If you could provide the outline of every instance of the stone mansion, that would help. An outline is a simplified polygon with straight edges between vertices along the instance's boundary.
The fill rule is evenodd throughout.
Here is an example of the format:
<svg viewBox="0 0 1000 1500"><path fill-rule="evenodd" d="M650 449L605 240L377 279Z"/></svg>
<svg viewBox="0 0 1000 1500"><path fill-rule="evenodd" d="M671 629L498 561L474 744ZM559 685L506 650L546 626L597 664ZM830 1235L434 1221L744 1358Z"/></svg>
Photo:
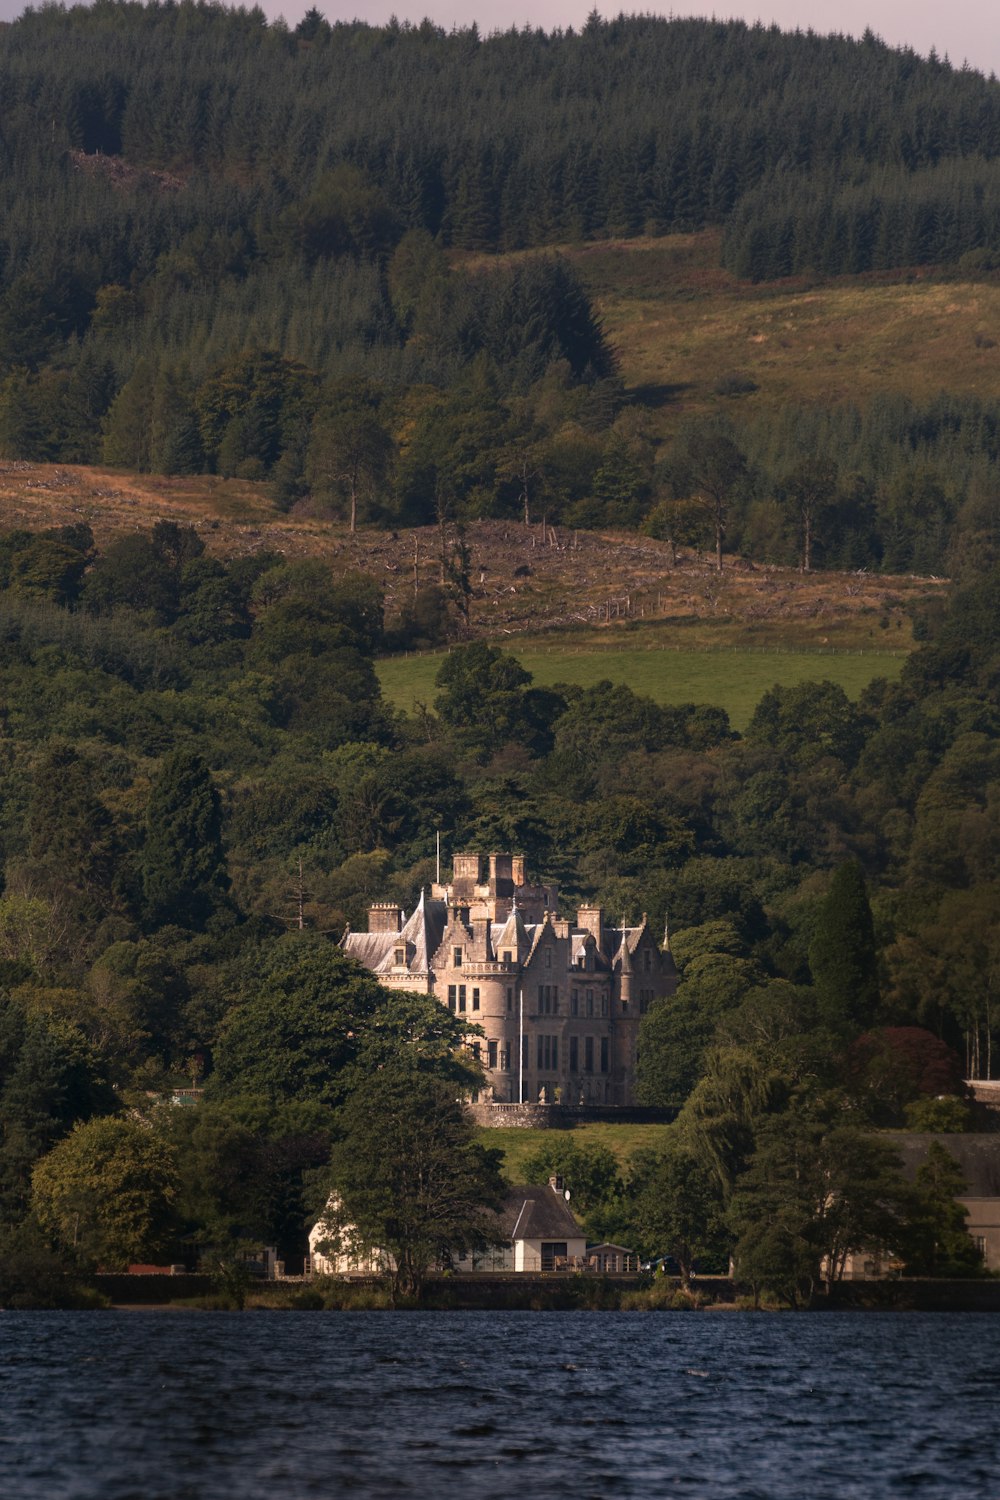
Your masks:
<svg viewBox="0 0 1000 1500"><path fill-rule="evenodd" d="M523 857L506 854L456 854L451 884L434 884L409 917L396 903L378 903L369 908L369 932L345 934L342 947L390 988L430 993L486 1034L470 1043L486 1070L485 1101L624 1106L633 1104L639 1020L652 1002L675 991L678 977L668 948L661 948L644 919L636 926L610 925L600 907L580 907L574 921L558 917L556 887L526 884Z"/></svg>

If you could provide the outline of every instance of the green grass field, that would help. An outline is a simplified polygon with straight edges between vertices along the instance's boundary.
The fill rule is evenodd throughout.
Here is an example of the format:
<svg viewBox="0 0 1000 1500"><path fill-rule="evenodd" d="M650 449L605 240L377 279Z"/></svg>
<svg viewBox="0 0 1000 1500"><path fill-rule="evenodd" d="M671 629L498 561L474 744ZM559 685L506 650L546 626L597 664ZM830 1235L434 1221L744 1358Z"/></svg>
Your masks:
<svg viewBox="0 0 1000 1500"><path fill-rule="evenodd" d="M479 1141L486 1146L500 1149L504 1153L503 1172L510 1183L524 1182L523 1161L551 1141L571 1143L574 1147L601 1146L611 1150L625 1170L634 1155L641 1150L656 1149L664 1145L670 1126L662 1124L617 1124L600 1122L579 1124L568 1130L539 1130L518 1128L480 1129L477 1133Z"/></svg>
<svg viewBox="0 0 1000 1500"><path fill-rule="evenodd" d="M710 703L725 708L735 729L744 729L762 695L775 684L791 685L810 680L828 679L838 684L854 699L876 677L898 678L906 656L875 652L830 652L740 648L704 651L636 648L579 650L568 647L519 650L510 642L504 648L513 651L539 685L549 686L559 682L586 687L606 678L665 704L689 702ZM384 694L391 705L410 713L418 702L430 706L436 693L435 678L442 660L441 652L425 655L384 659L376 665Z"/></svg>

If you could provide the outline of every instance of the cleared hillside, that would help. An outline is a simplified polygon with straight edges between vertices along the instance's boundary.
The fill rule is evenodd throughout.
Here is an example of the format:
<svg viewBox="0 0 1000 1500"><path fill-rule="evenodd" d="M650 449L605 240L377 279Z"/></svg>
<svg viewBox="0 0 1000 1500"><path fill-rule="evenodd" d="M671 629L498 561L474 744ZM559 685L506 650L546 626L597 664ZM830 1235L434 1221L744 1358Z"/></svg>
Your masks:
<svg viewBox="0 0 1000 1500"><path fill-rule="evenodd" d="M620 362L620 371L630 392L652 415L654 436L669 437L684 416L723 413L738 422L792 403L832 405L848 402L863 405L882 395L899 394L921 403L943 391L990 400L1000 395L1000 276L985 275L981 280L942 279L930 268L873 276L791 278L771 284L741 281L719 266L719 233L705 233L624 240L560 248L572 260L591 295ZM742 374L756 389L726 396L715 389Z"/></svg>

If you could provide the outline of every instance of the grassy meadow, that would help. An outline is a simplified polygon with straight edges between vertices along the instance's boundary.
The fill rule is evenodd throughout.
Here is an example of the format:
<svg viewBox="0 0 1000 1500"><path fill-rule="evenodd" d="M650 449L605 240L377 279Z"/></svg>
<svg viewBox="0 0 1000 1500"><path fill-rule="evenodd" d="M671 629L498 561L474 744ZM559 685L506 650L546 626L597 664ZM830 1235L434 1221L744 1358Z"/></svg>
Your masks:
<svg viewBox="0 0 1000 1500"><path fill-rule="evenodd" d="M854 699L876 677L897 678L906 656L873 650L848 653L745 647L717 650L699 650L618 646L610 648L520 647L513 641L504 641L503 648L514 653L540 686L562 683L587 687L605 678L664 704L709 703L725 708L735 729L744 729L762 695L777 683L790 686L807 680L828 679L838 684ZM436 693L435 678L444 656L440 653L389 658L376 663L384 695L394 707L411 713L417 704L431 705Z"/></svg>
<svg viewBox="0 0 1000 1500"><path fill-rule="evenodd" d="M567 251L587 285L618 355L624 382L653 414L658 436L668 436L682 417L711 411L766 410L789 401L866 404L879 394L904 393L918 402L930 399L942 390L992 399L1000 384L1000 346L994 333L1000 321L1000 283L937 279L931 269L863 277L797 278L766 284L743 283L719 267L719 233L709 232L573 247ZM724 397L714 391L717 381L736 370L749 375L759 388L748 396Z"/></svg>
<svg viewBox="0 0 1000 1500"><path fill-rule="evenodd" d="M478 1138L483 1145L500 1149L503 1154L502 1169L507 1180L513 1183L524 1182L523 1162L550 1141L569 1141L575 1147L601 1146L613 1152L624 1170L639 1151L663 1147L670 1126L665 1124L622 1124L592 1122L577 1124L569 1130L543 1131L519 1128L479 1129Z"/></svg>

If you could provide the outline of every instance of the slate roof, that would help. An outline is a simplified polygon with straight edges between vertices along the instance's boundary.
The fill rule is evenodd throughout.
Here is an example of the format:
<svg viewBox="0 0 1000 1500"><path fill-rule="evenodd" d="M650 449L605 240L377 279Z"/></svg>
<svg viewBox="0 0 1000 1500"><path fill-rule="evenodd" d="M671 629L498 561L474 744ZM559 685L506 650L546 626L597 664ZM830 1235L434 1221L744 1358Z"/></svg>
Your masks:
<svg viewBox="0 0 1000 1500"><path fill-rule="evenodd" d="M1000 1198L1000 1134L962 1134L936 1135L928 1133L902 1133L884 1136L886 1142L898 1150L902 1161L904 1175L912 1182L918 1168L926 1158L930 1146L934 1141L943 1146L955 1159L964 1173L966 1184L962 1197L987 1198Z"/></svg>
<svg viewBox="0 0 1000 1500"><path fill-rule="evenodd" d="M407 967L414 973L424 974L429 971L431 958L440 945L447 921L447 908L444 901L428 897L422 892L417 907L399 932L348 933L343 940L344 950L375 973L389 973L393 968L396 948L406 945Z"/></svg>
<svg viewBox="0 0 1000 1500"><path fill-rule="evenodd" d="M562 1195L553 1190L551 1186L516 1186L508 1192L501 1209L500 1216L504 1234L510 1239L540 1239L560 1241L583 1237L583 1232Z"/></svg>

